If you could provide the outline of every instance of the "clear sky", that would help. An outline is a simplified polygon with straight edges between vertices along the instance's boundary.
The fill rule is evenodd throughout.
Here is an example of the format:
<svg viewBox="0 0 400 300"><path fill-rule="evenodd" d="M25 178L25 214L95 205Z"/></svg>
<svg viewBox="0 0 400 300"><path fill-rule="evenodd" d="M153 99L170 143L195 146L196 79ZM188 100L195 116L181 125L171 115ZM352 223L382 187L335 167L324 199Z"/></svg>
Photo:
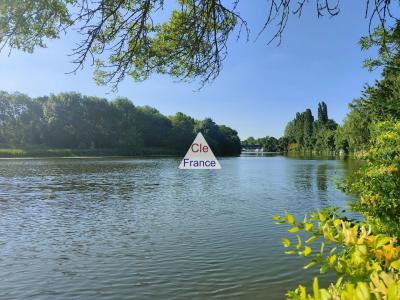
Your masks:
<svg viewBox="0 0 400 300"><path fill-rule="evenodd" d="M48 49L39 49L32 54L13 51L10 56L4 52L0 54L0 89L10 92L19 91L35 97L52 93L75 91L88 95L94 95L111 99L120 96L128 97L136 105L149 105L155 107L163 114L170 115L180 111L198 119L210 117L218 124L224 124L236 129L242 139L252 136L259 137L268 135L280 137L287 122L294 118L296 112L311 108L315 117L318 102L324 100L328 106L329 117L341 123L347 111L347 104L353 99L360 96L364 83L370 83L379 78L379 72L370 73L362 67L362 61L369 54L361 52L358 43L359 38L367 33L367 21L364 17L364 8L359 1L341 1L341 14L334 18L323 18L317 19L314 5L310 5L306 14L300 19L293 16L288 25L281 46L267 45L271 33L265 32L257 41L253 41L266 17L266 0L242 1L239 8L242 16L248 20L251 31L250 41L246 43L244 38L237 42L233 35L229 44L229 54L219 78L199 91L197 83L182 83L168 77L156 75L146 82L134 82L130 77L120 84L118 92L111 94L110 87L96 86L92 78L93 69L89 66L75 75L65 73L71 71L73 66L70 62L72 58L68 56L76 41L77 36L71 35L60 40L48 42Z"/></svg>

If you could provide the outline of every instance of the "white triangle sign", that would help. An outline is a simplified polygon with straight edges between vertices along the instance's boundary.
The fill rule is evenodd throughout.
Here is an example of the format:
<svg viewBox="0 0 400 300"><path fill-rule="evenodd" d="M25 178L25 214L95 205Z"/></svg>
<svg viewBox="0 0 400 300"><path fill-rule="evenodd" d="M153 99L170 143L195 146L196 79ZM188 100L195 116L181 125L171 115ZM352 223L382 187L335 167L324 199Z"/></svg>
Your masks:
<svg viewBox="0 0 400 300"><path fill-rule="evenodd" d="M185 156L179 165L179 169L222 169L219 163L205 139L203 135L199 132L194 140Z"/></svg>

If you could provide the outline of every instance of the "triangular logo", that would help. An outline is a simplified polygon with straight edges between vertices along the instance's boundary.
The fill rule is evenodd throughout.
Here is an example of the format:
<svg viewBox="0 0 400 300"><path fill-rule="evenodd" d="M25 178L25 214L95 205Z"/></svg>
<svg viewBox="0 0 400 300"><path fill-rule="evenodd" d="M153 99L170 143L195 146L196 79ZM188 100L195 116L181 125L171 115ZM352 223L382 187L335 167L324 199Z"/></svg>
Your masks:
<svg viewBox="0 0 400 300"><path fill-rule="evenodd" d="M219 163L205 139L203 135L199 132L194 140L185 156L179 165L179 169L222 169Z"/></svg>

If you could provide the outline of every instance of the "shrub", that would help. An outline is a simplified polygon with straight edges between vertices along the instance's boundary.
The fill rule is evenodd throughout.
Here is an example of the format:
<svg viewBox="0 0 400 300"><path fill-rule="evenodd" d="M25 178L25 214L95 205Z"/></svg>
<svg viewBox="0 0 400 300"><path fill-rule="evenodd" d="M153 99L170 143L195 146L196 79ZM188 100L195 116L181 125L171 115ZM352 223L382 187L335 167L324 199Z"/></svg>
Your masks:
<svg viewBox="0 0 400 300"><path fill-rule="evenodd" d="M351 205L354 209L365 215L375 231L398 235L400 232L400 121L388 121L379 123L373 127L371 146L369 150L366 154L366 162L346 183L345 191L355 193L359 196Z"/></svg>
<svg viewBox="0 0 400 300"><path fill-rule="evenodd" d="M283 245L288 248L287 254L295 254L312 259L304 268L309 268L316 265L320 265L320 274L333 270L338 274L338 280L327 288L320 288L318 284L318 277L314 279L312 293L308 293L307 289L301 285L296 289L287 293L288 299L343 299L400 299L400 280L399 276L400 266L400 248L397 244L396 238L380 234L374 235L371 231L371 227L365 224L358 224L339 217L335 210L326 209L322 211L312 212L301 221L297 223L293 215L286 213L284 217L274 216L275 221L280 224L285 223L290 225L289 232L296 235L295 242L287 237L282 239ZM318 248L311 246L322 239ZM326 250L325 244L331 245L329 250Z"/></svg>

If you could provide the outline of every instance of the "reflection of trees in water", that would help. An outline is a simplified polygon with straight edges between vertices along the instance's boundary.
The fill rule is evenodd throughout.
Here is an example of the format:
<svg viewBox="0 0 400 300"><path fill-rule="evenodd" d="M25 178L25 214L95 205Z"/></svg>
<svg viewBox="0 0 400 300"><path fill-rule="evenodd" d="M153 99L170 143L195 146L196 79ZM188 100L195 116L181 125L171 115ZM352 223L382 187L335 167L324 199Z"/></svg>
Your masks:
<svg viewBox="0 0 400 300"><path fill-rule="evenodd" d="M301 164L297 166L292 178L294 183L297 190L303 192L317 191L320 195L325 195L328 188L328 180L330 165L326 163L318 163L316 164L312 163L307 164Z"/></svg>
<svg viewBox="0 0 400 300"><path fill-rule="evenodd" d="M320 163L322 164L318 164L316 175L316 183L318 195L320 201L325 202L329 199L327 199L328 178L328 170L330 166L329 165L325 163Z"/></svg>
<svg viewBox="0 0 400 300"><path fill-rule="evenodd" d="M354 173L355 171L359 169L363 162L362 160L358 160L346 157L346 158L342 160L342 163L344 167L344 177L347 177Z"/></svg>
<svg viewBox="0 0 400 300"><path fill-rule="evenodd" d="M317 170L317 174L316 178L317 186L318 191L323 192L327 190L327 182L328 178L327 174L328 166L327 164L319 164Z"/></svg>
<svg viewBox="0 0 400 300"><path fill-rule="evenodd" d="M297 193L296 198L308 201L314 201L314 203L309 205L316 205L313 207L322 207L334 203L334 207L339 201L341 205L346 205L346 202L349 196L342 193L336 188L336 184L341 183L344 178L353 172L361 163L352 159L340 160L296 160L292 159L293 163L288 165L286 172L289 184L288 191Z"/></svg>
<svg viewBox="0 0 400 300"><path fill-rule="evenodd" d="M305 192L308 192L312 190L313 173L314 165L312 164L302 164L297 166L299 167L294 174L294 178L293 176L295 186L297 190Z"/></svg>

